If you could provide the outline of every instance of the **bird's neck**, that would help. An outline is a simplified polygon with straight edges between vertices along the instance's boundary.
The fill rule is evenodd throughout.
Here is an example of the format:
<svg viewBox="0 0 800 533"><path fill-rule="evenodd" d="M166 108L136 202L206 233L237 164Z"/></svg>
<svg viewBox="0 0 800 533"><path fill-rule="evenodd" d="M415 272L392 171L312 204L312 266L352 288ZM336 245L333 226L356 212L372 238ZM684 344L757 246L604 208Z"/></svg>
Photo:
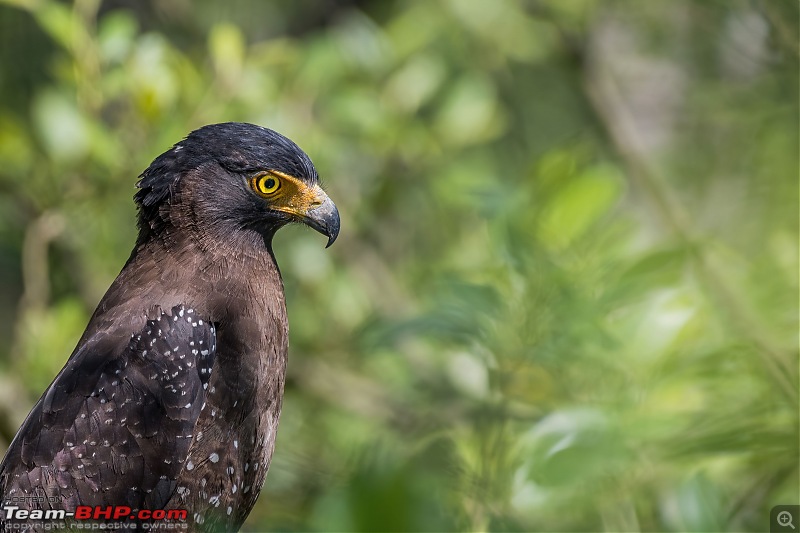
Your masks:
<svg viewBox="0 0 800 533"><path fill-rule="evenodd" d="M103 307L107 309L127 307L132 301L148 307L143 309L121 309L133 316L152 315L158 308L169 309L175 305L191 306L214 321L236 320L238 316L285 316L283 286L279 270L271 249L271 243L258 233L239 230L226 236L218 235L163 232L137 244L129 260L101 303L100 314L104 314ZM130 299L130 287L137 287L142 293L140 298Z"/></svg>

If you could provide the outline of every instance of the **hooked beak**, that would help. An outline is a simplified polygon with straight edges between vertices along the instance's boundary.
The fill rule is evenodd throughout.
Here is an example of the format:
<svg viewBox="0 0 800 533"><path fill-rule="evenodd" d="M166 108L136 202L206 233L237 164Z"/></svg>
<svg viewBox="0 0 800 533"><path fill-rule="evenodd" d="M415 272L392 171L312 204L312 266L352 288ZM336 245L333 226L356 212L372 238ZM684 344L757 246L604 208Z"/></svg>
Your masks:
<svg viewBox="0 0 800 533"><path fill-rule="evenodd" d="M311 209L301 216L302 221L307 225L322 234L328 237L328 241L326 248L331 246L338 236L340 227L340 219L338 209L329 197L320 188L317 192L318 196L322 203Z"/></svg>

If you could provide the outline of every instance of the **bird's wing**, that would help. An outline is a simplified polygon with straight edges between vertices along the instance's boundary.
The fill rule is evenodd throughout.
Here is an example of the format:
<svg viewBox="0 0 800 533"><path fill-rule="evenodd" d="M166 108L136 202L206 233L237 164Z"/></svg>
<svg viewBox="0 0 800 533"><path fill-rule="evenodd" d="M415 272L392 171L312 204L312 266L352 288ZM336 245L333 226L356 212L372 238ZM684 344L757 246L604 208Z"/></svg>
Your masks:
<svg viewBox="0 0 800 533"><path fill-rule="evenodd" d="M98 332L80 346L29 415L10 447L0 471L0 489L4 500L14 499L23 508L73 508L77 505L127 505L134 509L157 509L164 506L176 489L176 479L183 468L197 420L205 404L205 389L211 375L216 349L216 329L187 306L175 306L170 314L162 312L122 346L107 333Z"/></svg>

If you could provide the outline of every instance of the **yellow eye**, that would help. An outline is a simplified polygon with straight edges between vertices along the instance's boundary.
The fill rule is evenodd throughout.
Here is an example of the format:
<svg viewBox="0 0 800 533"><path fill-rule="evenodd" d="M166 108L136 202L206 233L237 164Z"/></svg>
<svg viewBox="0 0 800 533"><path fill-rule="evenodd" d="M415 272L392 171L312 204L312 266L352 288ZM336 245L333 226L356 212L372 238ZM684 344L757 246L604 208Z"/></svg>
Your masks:
<svg viewBox="0 0 800 533"><path fill-rule="evenodd" d="M251 187L258 193L262 195L273 195L281 186L281 182L280 178L270 173L257 176L251 179Z"/></svg>

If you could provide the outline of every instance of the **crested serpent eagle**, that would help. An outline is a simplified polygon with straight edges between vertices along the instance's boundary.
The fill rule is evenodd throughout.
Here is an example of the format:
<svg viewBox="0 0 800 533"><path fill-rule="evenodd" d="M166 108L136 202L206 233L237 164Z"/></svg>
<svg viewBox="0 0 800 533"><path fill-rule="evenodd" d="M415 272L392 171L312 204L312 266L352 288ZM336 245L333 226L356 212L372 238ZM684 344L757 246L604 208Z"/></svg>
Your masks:
<svg viewBox="0 0 800 533"><path fill-rule="evenodd" d="M23 423L0 466L0 494L4 506L17 507L0 517L6 529L51 509L73 511L80 506L117 506L130 508L131 525L156 510L187 510L186 525L190 531L236 531L250 512L262 487L272 456L281 407L288 351L288 326L281 276L271 247L274 233L289 222L302 222L328 237L328 246L337 238L340 225L338 210L320 186L318 175L309 157L290 140L269 129L245 123L225 123L201 127L154 160L137 181L138 238L130 258L97 307L74 352Z"/></svg>

